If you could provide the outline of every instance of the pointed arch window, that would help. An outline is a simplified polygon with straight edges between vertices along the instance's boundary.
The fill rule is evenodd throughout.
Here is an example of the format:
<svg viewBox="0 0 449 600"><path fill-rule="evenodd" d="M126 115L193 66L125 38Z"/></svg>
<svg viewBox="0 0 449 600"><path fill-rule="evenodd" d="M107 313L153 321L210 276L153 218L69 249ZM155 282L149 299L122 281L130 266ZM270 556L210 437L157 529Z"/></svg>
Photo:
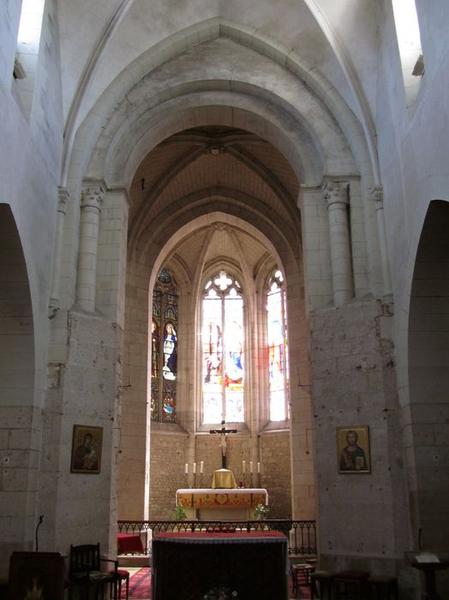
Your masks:
<svg viewBox="0 0 449 600"><path fill-rule="evenodd" d="M245 375L244 352L244 302L242 289L239 281L231 276L226 271L222 270L208 280L203 288L202 315L202 423L215 424L224 420L228 422L244 422L244 383Z"/></svg>
<svg viewBox="0 0 449 600"><path fill-rule="evenodd" d="M21 14L18 33L17 44L17 49L13 73L13 75L22 107L25 114L28 118L31 113L38 61L40 43L42 32L43 19L45 4L45 0L22 0Z"/></svg>
<svg viewBox="0 0 449 600"><path fill-rule="evenodd" d="M392 4L399 51L402 69L404 86L408 106L414 101L417 95L422 77L425 71L421 40L420 29L416 5L416 0L393 0Z"/></svg>
<svg viewBox="0 0 449 600"><path fill-rule="evenodd" d="M280 270L275 270L269 280L266 298L268 355L268 377L269 399L269 421L283 421L289 418L288 394L289 384L286 306L286 295L283 275Z"/></svg>
<svg viewBox="0 0 449 600"><path fill-rule="evenodd" d="M176 422L176 394L177 372L178 328L178 291L176 283L168 269L162 268L158 276L153 292L153 303L151 327L151 417L153 421L164 422Z"/></svg>

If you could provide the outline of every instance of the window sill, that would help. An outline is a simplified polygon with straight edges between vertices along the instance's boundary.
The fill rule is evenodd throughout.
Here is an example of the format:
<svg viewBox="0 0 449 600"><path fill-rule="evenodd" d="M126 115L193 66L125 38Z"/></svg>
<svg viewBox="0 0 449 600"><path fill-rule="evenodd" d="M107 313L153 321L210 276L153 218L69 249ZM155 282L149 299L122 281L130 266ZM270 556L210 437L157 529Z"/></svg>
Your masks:
<svg viewBox="0 0 449 600"><path fill-rule="evenodd" d="M290 431L290 420L286 420L284 421L271 421L266 424L261 430L261 434L269 433L288 432Z"/></svg>

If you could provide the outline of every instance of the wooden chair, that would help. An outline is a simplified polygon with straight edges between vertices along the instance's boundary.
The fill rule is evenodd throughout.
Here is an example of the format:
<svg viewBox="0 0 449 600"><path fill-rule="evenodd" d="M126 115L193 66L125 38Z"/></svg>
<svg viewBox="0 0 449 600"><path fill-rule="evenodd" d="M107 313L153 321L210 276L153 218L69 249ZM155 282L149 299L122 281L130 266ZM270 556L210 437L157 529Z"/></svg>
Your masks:
<svg viewBox="0 0 449 600"><path fill-rule="evenodd" d="M319 588L319 596L320 600L331 600L332 596L332 586L334 574L328 571L322 570L316 570L312 572L310 577L311 583L311 599L314 600L314 599L318 593L318 586Z"/></svg>
<svg viewBox="0 0 449 600"><path fill-rule="evenodd" d="M117 590L117 598L120 600L122 597L121 591L122 589L122 582L126 583L125 584L125 590L126 594L125 596L126 600L128 600L129 596L129 584L130 574L128 570L124 569L117 569L116 573L117 575L117 584L116 582ZM112 596L112 587L111 589L111 598Z"/></svg>
<svg viewBox="0 0 449 600"><path fill-rule="evenodd" d="M291 567L292 593L295 598L298 597L300 586L304 586L311 587L311 575L315 569L313 565L311 565L305 562L299 563L293 563Z"/></svg>
<svg viewBox="0 0 449 600"><path fill-rule="evenodd" d="M369 598L375 600L398 600L398 585L396 577L382 576L370 576L368 579L368 585L370 592Z"/></svg>
<svg viewBox="0 0 449 600"><path fill-rule="evenodd" d="M119 578L118 575L118 561L100 557L100 544L88 544L75 546L71 545L70 549L69 572L69 599L72 599L73 586L80 586L84 591L83 600L90 600L90 594L94 594L95 600L103 600L109 597L108 590L115 600L117 600L117 594ZM101 571L101 563L114 563L114 570L107 572Z"/></svg>
<svg viewBox="0 0 449 600"><path fill-rule="evenodd" d="M369 575L369 572L354 570L347 570L335 574L333 578L333 588L335 600L364 600L366 597L368 588L367 583Z"/></svg>

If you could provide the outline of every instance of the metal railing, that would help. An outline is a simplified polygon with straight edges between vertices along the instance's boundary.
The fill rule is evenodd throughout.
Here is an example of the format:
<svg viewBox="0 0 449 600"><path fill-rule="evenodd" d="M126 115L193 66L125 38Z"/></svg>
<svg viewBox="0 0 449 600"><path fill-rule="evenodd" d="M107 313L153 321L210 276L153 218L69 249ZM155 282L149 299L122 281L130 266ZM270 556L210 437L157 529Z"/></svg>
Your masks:
<svg viewBox="0 0 449 600"><path fill-rule="evenodd" d="M151 539L153 535L162 532L192 532L199 531L220 532L277 530L285 534L288 540L288 550L290 555L299 555L313 557L317 555L316 526L316 521L310 520L268 519L264 520L207 521L189 520L178 521L168 520L129 520L118 520L118 532L123 533L139 535L143 543L145 554L151 554Z"/></svg>

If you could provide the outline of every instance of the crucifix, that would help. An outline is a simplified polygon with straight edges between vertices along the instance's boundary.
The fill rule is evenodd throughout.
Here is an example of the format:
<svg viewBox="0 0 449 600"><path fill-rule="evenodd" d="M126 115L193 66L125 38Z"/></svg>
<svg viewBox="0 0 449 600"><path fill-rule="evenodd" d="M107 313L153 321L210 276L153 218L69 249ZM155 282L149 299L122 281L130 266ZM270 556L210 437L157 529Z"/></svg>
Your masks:
<svg viewBox="0 0 449 600"><path fill-rule="evenodd" d="M222 462L222 468L225 469L227 468L226 460L227 462L227 437L225 437L231 433L237 433L237 429L226 429L225 422L224 419L221 423L222 426L221 429L216 429L210 430L210 434L219 434L221 438L220 441L221 452Z"/></svg>

